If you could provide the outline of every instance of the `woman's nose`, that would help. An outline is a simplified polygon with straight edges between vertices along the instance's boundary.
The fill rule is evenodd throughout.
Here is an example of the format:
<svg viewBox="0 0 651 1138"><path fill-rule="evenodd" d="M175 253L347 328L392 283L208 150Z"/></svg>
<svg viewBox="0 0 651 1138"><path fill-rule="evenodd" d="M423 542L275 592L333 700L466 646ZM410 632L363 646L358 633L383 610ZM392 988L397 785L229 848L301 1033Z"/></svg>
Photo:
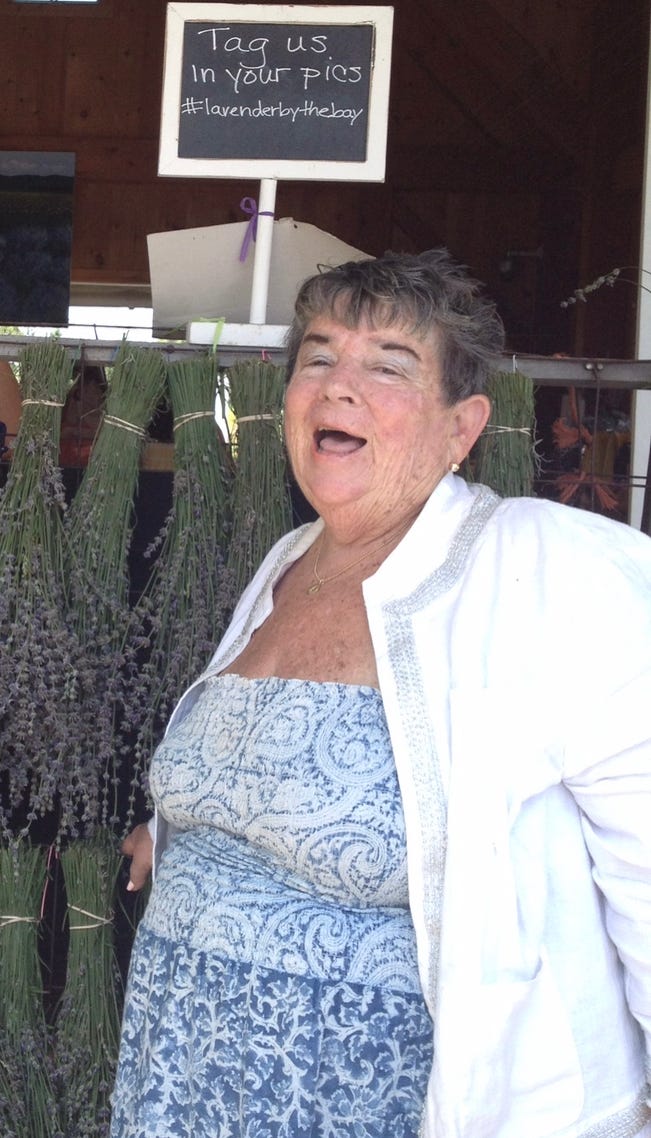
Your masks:
<svg viewBox="0 0 651 1138"><path fill-rule="evenodd" d="M355 402L359 396L358 385L353 367L346 361L339 361L329 368L322 389L324 397L330 400L351 402Z"/></svg>

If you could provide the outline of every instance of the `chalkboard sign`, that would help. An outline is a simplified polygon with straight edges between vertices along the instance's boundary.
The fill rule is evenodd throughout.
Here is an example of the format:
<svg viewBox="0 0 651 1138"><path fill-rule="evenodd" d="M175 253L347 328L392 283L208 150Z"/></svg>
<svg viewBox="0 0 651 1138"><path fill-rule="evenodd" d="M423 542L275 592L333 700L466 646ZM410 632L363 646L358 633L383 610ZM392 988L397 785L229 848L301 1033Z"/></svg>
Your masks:
<svg viewBox="0 0 651 1138"><path fill-rule="evenodd" d="M392 8L171 3L167 9L166 49L159 173L165 175L380 181L384 176L392 19Z"/></svg>

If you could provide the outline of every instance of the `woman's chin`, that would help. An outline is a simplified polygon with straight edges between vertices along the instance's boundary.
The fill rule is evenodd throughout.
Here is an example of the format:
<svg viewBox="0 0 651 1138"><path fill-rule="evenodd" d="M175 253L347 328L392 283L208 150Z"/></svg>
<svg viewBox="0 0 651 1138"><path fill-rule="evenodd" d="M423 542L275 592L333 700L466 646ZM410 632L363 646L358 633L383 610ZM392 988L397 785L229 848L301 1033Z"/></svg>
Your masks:
<svg viewBox="0 0 651 1138"><path fill-rule="evenodd" d="M355 470L354 465L350 462L339 460L319 469L306 472L295 472L299 484L304 494L316 509L321 513L321 506L341 506L352 505L371 491L367 479L360 476L360 472Z"/></svg>

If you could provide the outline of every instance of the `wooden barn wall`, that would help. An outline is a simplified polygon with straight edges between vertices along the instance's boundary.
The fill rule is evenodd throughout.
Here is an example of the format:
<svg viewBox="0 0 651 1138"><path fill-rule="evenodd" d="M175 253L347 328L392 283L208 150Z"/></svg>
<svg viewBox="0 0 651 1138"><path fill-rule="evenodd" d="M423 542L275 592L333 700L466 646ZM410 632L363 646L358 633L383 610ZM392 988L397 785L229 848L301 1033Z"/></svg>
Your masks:
<svg viewBox="0 0 651 1138"><path fill-rule="evenodd" d="M563 310L559 302L577 286L616 266L637 264L640 212L649 12L647 0L395 0L394 54L386 183L382 184L279 183L276 213L314 224L375 255L387 248L415 250L443 243L475 270L498 299L514 350L629 355L633 346L635 287L618 285L579 309ZM76 155L72 283L148 285L146 235L151 232L243 220L238 204L244 194L256 194L256 184L227 180L158 178L157 159L166 0L100 0L97 7L0 1L0 150L73 151ZM509 273L504 270L507 251L519 253Z"/></svg>

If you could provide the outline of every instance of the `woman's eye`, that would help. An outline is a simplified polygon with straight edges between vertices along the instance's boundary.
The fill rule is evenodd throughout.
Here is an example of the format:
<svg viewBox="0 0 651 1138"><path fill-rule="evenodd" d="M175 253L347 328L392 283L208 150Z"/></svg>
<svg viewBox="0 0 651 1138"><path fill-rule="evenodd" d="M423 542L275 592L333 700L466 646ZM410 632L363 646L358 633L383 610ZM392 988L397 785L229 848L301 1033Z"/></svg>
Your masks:
<svg viewBox="0 0 651 1138"><path fill-rule="evenodd" d="M399 377L401 373L399 368L394 365L385 362L381 362L374 365L372 370L377 374L388 377Z"/></svg>
<svg viewBox="0 0 651 1138"><path fill-rule="evenodd" d="M327 357L321 356L314 356L304 362L303 366L308 368L328 366L331 362Z"/></svg>

